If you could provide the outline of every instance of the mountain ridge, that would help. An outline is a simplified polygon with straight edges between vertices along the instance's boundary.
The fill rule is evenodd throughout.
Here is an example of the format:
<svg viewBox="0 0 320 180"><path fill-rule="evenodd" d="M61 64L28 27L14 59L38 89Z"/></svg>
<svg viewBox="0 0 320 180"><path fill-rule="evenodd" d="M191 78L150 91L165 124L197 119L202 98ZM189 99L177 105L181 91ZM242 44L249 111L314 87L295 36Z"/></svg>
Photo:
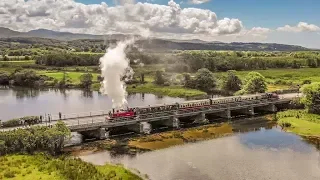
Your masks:
<svg viewBox="0 0 320 180"><path fill-rule="evenodd" d="M209 42L198 39L183 40L175 39L170 39L152 38L151 41L147 40L142 43L145 48L154 49L177 50L235 50L239 51L243 50L254 51L293 51L310 50L314 50L305 47L294 45L271 43L247 42L234 42L228 43L216 41ZM17 38L39 38L52 39L62 41L87 40L98 40L102 41L115 40L122 40L133 35L119 34L97 35L66 32L62 32L45 29L37 29L26 32L21 32L12 30L4 27L0 27L0 38L4 39Z"/></svg>

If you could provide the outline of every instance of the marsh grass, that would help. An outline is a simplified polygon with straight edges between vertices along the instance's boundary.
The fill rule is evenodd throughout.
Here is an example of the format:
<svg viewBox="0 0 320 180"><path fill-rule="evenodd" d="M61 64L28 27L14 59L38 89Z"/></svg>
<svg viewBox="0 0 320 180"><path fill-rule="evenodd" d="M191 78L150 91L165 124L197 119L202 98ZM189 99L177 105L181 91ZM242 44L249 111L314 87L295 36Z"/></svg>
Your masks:
<svg viewBox="0 0 320 180"><path fill-rule="evenodd" d="M54 158L50 156L43 154L37 154L32 156L26 155L16 155L4 156L0 157L0 179L12 179L21 180L19 179L34 180L40 179L47 180L53 180L51 179L60 180L70 179L85 180L96 180L119 179L127 180L132 179L139 180L141 178L127 170L122 166L118 165L113 165L95 166L91 164L76 158L66 157Z"/></svg>
<svg viewBox="0 0 320 180"><path fill-rule="evenodd" d="M286 111L277 113L278 124L282 127L289 132L292 132L301 135L307 135L320 136L320 115L315 114L311 114L304 110L290 110Z"/></svg>
<svg viewBox="0 0 320 180"><path fill-rule="evenodd" d="M142 149L151 150L155 150L183 144L190 142L194 142L204 140L211 139L219 137L228 135L233 133L232 128L229 124L225 123L221 125L208 125L200 127L187 129L178 131L163 132L163 133L154 134L139 138L136 138L129 141L128 145L131 147Z"/></svg>

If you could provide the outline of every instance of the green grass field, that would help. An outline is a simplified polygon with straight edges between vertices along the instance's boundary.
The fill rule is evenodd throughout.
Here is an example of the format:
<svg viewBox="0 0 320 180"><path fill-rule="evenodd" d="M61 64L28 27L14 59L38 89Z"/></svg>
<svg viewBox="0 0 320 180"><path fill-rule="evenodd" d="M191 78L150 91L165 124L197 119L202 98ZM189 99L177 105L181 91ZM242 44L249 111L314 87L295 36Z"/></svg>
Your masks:
<svg viewBox="0 0 320 180"><path fill-rule="evenodd" d="M0 61L0 66L6 64L4 65L14 66L29 65L35 64L35 60L24 60L22 61Z"/></svg>
<svg viewBox="0 0 320 180"><path fill-rule="evenodd" d="M307 135L320 136L320 115L312 114L307 113L305 110L287 110L289 111L280 112L277 114L278 120L278 124L281 125L288 123L289 127L285 127L286 131L295 133L301 135Z"/></svg>
<svg viewBox="0 0 320 180"><path fill-rule="evenodd" d="M67 79L69 79L70 80L72 84L79 84L80 82L80 76L85 73L81 72L66 72ZM40 74L43 74L49 77L55 78L55 79L59 80L59 81L63 79L63 77L64 73L62 72L43 71L40 71ZM97 82L97 78L98 74L94 73L92 74L93 76L93 81L96 82Z"/></svg>
<svg viewBox="0 0 320 180"><path fill-rule="evenodd" d="M191 97L202 96L206 95L206 93L199 90L192 89L188 89L183 87L177 86L158 86L152 83L146 83L148 84L138 85L132 86L132 85L127 87L128 92L133 93L152 93L160 95L164 95L174 97Z"/></svg>
<svg viewBox="0 0 320 180"><path fill-rule="evenodd" d="M320 68L303 68L299 69L279 69L257 70L253 70L260 73L265 77L268 84L268 90L286 89L290 87L291 83L293 85L302 84L304 80L311 80L311 82L320 82ZM243 80L250 71L237 71L236 74ZM228 73L224 72L222 73L215 73L219 79L220 78Z"/></svg>
<svg viewBox="0 0 320 180"><path fill-rule="evenodd" d="M65 159L48 157L44 155L10 155L6 156L0 156L0 179L7 180L7 179L18 180L24 179L25 180L65 180L72 179L85 180L98 179L118 179L129 180L133 179L137 180L141 179L140 177L123 168L122 166L109 165L109 164L102 166L95 166L91 164L78 160L74 160L70 158Z"/></svg>

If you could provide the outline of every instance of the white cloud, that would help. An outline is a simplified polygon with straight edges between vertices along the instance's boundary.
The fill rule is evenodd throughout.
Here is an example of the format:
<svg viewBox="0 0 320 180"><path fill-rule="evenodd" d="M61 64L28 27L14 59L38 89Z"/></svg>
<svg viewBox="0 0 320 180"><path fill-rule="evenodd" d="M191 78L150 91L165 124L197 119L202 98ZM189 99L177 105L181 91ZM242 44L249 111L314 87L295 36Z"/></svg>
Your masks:
<svg viewBox="0 0 320 180"><path fill-rule="evenodd" d="M272 30L268 28L257 27L253 27L252 29L246 31L245 34L250 35L257 37L266 37L271 31L272 33Z"/></svg>
<svg viewBox="0 0 320 180"><path fill-rule="evenodd" d="M133 4L135 4L135 0L114 0L114 3L117 5Z"/></svg>
<svg viewBox="0 0 320 180"><path fill-rule="evenodd" d="M209 0L190 0L189 3L194 4L201 4L211 1Z"/></svg>
<svg viewBox="0 0 320 180"><path fill-rule="evenodd" d="M286 26L277 28L278 31L289 32L311 32L320 31L320 27L317 26L313 24L309 24L305 22L299 22L296 26L284 25Z"/></svg>
<svg viewBox="0 0 320 180"><path fill-rule="evenodd" d="M181 8L180 5L172 0L168 1L168 5L162 5L138 2L134 4L134 0L117 0L119 6L110 7L105 3L91 5L87 5L70 0L0 0L0 26L8 27L15 30L24 31L40 28L81 33L101 34L114 33L138 33L143 29L150 29L150 34L192 34L197 35L202 34L212 36L219 36L239 33L244 29L241 21L237 19L224 18L219 20L213 11L195 8Z"/></svg>

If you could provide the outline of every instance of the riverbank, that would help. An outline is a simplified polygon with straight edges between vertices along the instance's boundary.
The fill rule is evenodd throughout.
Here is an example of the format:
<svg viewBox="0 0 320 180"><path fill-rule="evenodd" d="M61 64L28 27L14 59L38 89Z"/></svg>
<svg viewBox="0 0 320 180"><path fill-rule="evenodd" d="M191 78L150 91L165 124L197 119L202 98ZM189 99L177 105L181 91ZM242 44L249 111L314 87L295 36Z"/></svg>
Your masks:
<svg viewBox="0 0 320 180"><path fill-rule="evenodd" d="M277 113L277 123L287 132L289 132L297 134L303 137L308 140L311 140L312 142L316 141L320 142L320 115L308 113L306 110L290 110L286 111Z"/></svg>
<svg viewBox="0 0 320 180"><path fill-rule="evenodd" d="M83 161L77 158L66 157L62 157L56 158L43 154L37 154L35 155L9 155L0 157L0 179L18 179L30 179L34 180L38 179L49 180L55 179L56 180L75 179L80 180L90 180L115 179L119 179L128 180L133 179L137 180L141 179L139 176L127 170L123 166L117 165L112 165L108 164L101 166L97 166Z"/></svg>

